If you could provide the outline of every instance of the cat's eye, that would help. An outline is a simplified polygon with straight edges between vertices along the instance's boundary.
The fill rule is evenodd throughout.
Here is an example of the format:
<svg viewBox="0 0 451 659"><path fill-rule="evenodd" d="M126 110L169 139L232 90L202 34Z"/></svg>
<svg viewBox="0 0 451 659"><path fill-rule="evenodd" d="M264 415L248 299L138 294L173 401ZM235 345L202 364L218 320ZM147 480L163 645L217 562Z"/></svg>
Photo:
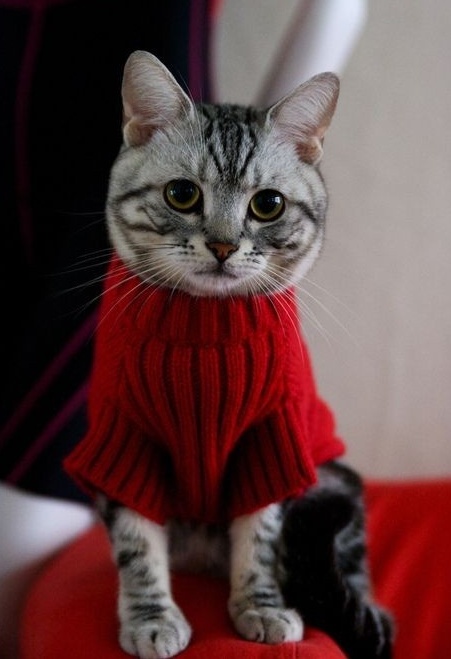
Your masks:
<svg viewBox="0 0 451 659"><path fill-rule="evenodd" d="M279 218L285 210L285 202L282 194L275 190L270 189L266 189L258 192L253 196L250 202L249 207L250 214L257 220L263 222L273 221Z"/></svg>
<svg viewBox="0 0 451 659"><path fill-rule="evenodd" d="M172 208L181 213L199 212L202 201L202 194L200 188L194 183L187 179L178 179L170 182L165 186L164 193L164 197L167 204Z"/></svg>

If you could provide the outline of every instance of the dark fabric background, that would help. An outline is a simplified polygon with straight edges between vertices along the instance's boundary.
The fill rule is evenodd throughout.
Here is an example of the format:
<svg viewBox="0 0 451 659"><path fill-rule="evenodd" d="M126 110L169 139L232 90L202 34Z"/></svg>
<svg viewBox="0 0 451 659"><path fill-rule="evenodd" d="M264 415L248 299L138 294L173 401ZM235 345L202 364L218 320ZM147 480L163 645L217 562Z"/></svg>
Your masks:
<svg viewBox="0 0 451 659"><path fill-rule="evenodd" d="M100 254L107 246L103 212L109 169L118 151L121 139L121 108L120 87L124 62L134 49L145 49L158 56L195 98L208 99L208 3L204 0L181 1L93 0L61 2L0 2L0 209L2 242L0 264L2 315L0 421L0 479L37 493L76 499L83 497L61 469L61 461L85 431L85 402L91 359L91 348L100 278L105 266Z"/></svg>

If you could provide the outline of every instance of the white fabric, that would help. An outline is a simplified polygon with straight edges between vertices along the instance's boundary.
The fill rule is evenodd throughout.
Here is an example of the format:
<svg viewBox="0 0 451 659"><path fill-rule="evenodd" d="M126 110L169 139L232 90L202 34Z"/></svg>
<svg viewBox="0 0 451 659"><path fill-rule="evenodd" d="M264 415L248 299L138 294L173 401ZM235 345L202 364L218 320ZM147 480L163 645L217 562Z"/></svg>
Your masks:
<svg viewBox="0 0 451 659"><path fill-rule="evenodd" d="M4 659L15 659L17 652L17 636L19 616L23 598L32 580L48 558L92 524L94 518L90 509L80 504L57 501L49 498L32 495L0 483L0 656Z"/></svg>

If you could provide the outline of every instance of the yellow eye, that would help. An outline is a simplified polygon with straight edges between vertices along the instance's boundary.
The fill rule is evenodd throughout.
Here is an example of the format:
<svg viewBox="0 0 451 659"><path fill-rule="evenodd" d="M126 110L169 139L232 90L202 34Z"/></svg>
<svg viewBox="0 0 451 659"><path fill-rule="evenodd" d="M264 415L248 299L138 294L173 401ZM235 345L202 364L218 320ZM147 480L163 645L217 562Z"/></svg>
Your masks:
<svg viewBox="0 0 451 659"><path fill-rule="evenodd" d="M197 185L191 181L186 179L179 179L169 182L166 186L164 192L164 197L167 204L172 208L179 212L184 213L198 212L200 209L202 201L201 191Z"/></svg>
<svg viewBox="0 0 451 659"><path fill-rule="evenodd" d="M285 203L283 195L275 190L267 189L257 192L251 200L249 206L250 214L257 220L263 222L272 221L277 219L281 216L285 209Z"/></svg>

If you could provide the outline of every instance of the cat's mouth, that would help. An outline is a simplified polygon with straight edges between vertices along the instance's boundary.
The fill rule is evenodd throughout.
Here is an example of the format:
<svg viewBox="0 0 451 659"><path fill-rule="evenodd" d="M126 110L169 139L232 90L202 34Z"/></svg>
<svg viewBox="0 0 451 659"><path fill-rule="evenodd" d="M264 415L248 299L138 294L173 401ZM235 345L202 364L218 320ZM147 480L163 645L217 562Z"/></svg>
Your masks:
<svg viewBox="0 0 451 659"><path fill-rule="evenodd" d="M217 266L199 269L191 272L190 283L191 281L189 292L195 292L200 295L215 296L219 295L221 296L231 294L248 294L248 288L246 282L248 278L231 267L224 267L225 264L218 264Z"/></svg>
<svg viewBox="0 0 451 659"><path fill-rule="evenodd" d="M239 279L239 277L236 273L228 271L225 270L220 267L218 267L210 273L211 275L220 279Z"/></svg>
<svg viewBox="0 0 451 659"><path fill-rule="evenodd" d="M219 263L213 267L205 268L195 271L195 275L204 277L207 276L213 277L219 279L233 279L235 280L240 278L238 274L226 263Z"/></svg>

